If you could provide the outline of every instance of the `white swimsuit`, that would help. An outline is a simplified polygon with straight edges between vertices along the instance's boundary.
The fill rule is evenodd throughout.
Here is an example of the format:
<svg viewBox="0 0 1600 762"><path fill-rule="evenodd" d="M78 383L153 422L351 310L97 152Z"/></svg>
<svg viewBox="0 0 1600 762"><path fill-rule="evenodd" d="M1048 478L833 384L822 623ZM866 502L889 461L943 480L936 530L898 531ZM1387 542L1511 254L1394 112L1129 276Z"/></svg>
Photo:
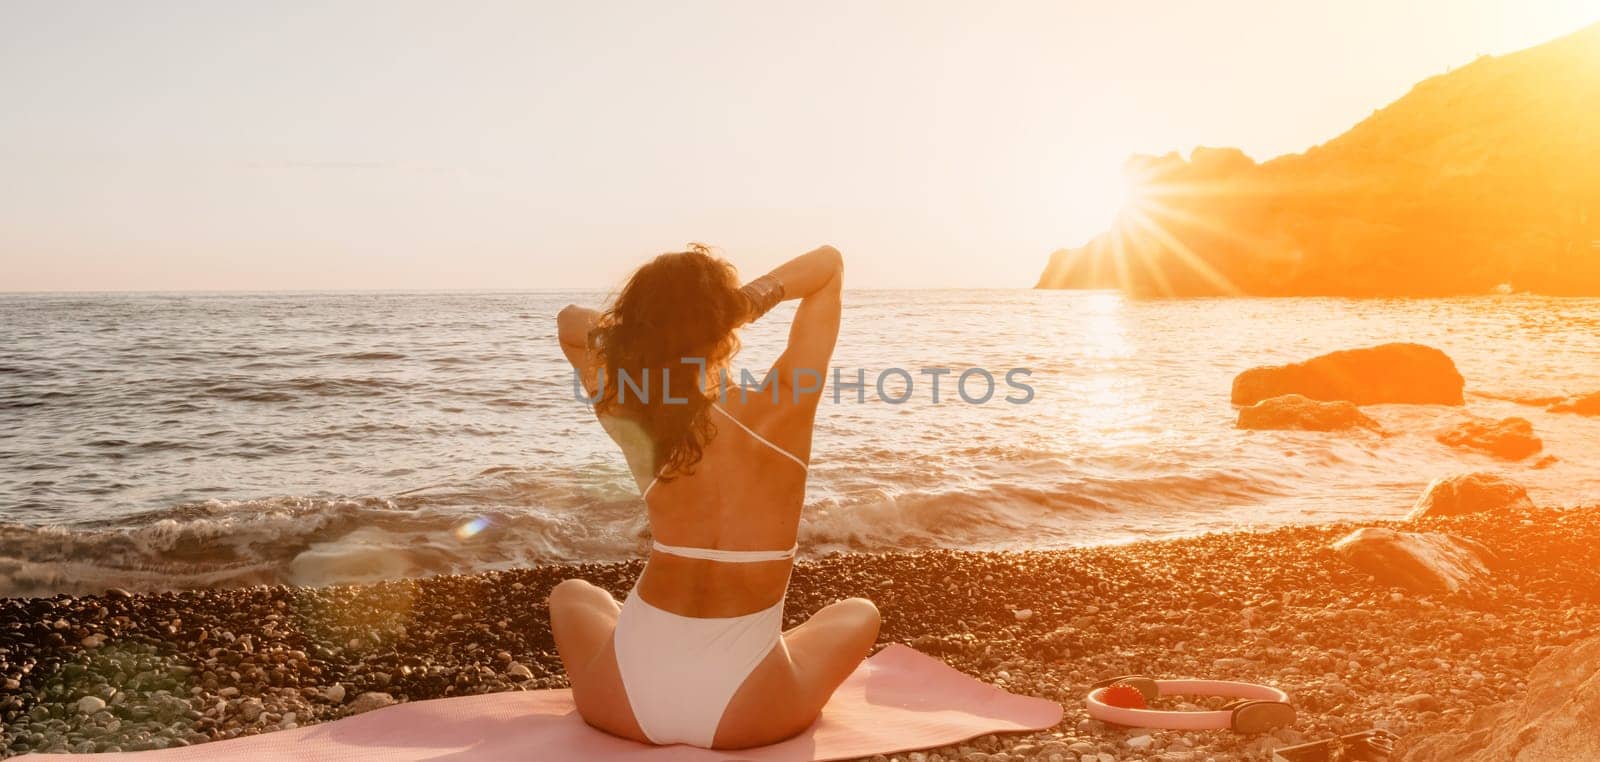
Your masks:
<svg viewBox="0 0 1600 762"><path fill-rule="evenodd" d="M763 610L741 616L714 618L687 617L650 605L639 596L637 582L622 606L613 639L618 668L633 714L645 736L657 744L681 743L710 748L726 707L737 690L774 647L781 647L783 599ZM654 542L654 551L689 558L732 563L770 562L794 558L797 546L784 550L738 551L672 546ZM761 436L713 402L712 407L757 440L806 468L804 461ZM641 495L646 497L655 484L654 479Z"/></svg>

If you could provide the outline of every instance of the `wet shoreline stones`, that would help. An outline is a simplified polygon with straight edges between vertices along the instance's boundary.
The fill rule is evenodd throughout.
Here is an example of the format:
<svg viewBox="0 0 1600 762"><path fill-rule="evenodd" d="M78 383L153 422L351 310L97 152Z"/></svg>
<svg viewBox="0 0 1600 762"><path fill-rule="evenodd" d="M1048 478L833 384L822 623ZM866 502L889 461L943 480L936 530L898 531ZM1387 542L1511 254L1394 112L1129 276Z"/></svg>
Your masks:
<svg viewBox="0 0 1600 762"><path fill-rule="evenodd" d="M1381 432L1379 424L1365 414L1355 405L1347 401L1317 401L1295 393L1264 399L1252 405L1239 409L1236 428L1258 430L1298 430L1330 432L1357 429Z"/></svg>
<svg viewBox="0 0 1600 762"><path fill-rule="evenodd" d="M860 594L875 599L884 615L882 642L904 642L1007 690L1059 700L1067 710L1062 724L1043 733L986 737L920 754L919 760L1267 759L1275 746L1381 726L1410 738L1460 730L1473 712L1523 693L1535 662L1600 626L1600 509L1516 509L1378 525L1456 535L1492 548L1499 562L1490 581L1455 593L1418 593L1384 584L1340 558L1329 546L1357 525L1333 524L1059 551L1001 553L941 551L833 555L797 564L784 618L790 627L836 599ZM557 566L327 588L270 587L0 600L0 753L132 750L196 743L327 721L394 702L566 685L549 633L544 598L562 578L583 577L622 597L639 570L635 562ZM1264 736L1118 729L1086 718L1081 698L1091 681L1124 673L1229 678L1271 683L1288 691L1301 712L1297 726Z"/></svg>
<svg viewBox="0 0 1600 762"><path fill-rule="evenodd" d="M1600 391L1581 395L1577 395L1556 401L1547 408L1548 412L1567 413L1573 413L1589 416L1600 416Z"/></svg>
<svg viewBox="0 0 1600 762"><path fill-rule="evenodd" d="M1525 487L1518 482L1497 474L1482 472L1473 472L1437 478L1428 485L1413 506L1407 518L1418 519L1428 517L1451 516L1510 509L1527 510L1535 508Z"/></svg>
<svg viewBox="0 0 1600 762"><path fill-rule="evenodd" d="M1437 441L1448 446L1484 452L1506 460L1520 460L1538 453L1543 449L1543 442L1535 433L1531 422L1524 418L1510 417L1498 420L1468 420L1436 435Z"/></svg>

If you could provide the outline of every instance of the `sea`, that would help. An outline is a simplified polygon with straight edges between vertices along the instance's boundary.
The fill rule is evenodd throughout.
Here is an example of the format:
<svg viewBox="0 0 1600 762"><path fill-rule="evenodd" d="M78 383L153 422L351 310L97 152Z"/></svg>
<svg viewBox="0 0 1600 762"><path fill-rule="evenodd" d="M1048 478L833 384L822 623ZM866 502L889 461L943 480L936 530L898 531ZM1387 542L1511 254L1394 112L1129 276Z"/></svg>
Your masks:
<svg viewBox="0 0 1600 762"><path fill-rule="evenodd" d="M1600 390L1600 299L1511 295L1429 300L1274 298L1132 300L1114 292L1011 290L848 290L833 371L847 384L820 405L800 542L803 555L929 549L1054 549L1309 523L1399 518L1433 478L1477 469L1509 475L1547 507L1600 503L1600 419L1544 411L1545 399ZM650 535L636 485L576 389L555 337L555 315L566 303L601 305L601 291L519 292L0 294L0 596L276 584L321 585L643 556ZM1466 406L1382 405L1365 408L1385 432L1238 431L1229 384L1242 369L1393 341L1420 342L1446 351L1466 378ZM1518 463L1444 446L1434 435L1471 417L1531 420L1545 451ZM759 375L780 352L794 308L790 302L746 330L735 366Z"/></svg>

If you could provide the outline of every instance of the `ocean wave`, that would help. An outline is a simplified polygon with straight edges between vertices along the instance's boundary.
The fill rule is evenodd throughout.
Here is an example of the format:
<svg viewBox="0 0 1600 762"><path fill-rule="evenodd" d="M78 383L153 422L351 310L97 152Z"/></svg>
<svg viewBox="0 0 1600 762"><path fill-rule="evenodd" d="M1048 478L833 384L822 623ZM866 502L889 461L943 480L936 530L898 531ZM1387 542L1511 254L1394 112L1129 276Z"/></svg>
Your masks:
<svg viewBox="0 0 1600 762"><path fill-rule="evenodd" d="M1474 390L1468 393L1479 398L1516 403L1514 404L1537 407L1547 407L1563 400L1567 397L1560 395L1513 393L1503 393L1478 390Z"/></svg>
<svg viewBox="0 0 1600 762"><path fill-rule="evenodd" d="M0 597L97 592L113 586L142 591L263 584L328 585L477 571L543 563L630 557L641 552L643 520L594 523L585 515L495 511L469 513L425 507L407 509L402 502L372 498L343 500L280 498L248 501L211 501L96 525L68 526L0 525Z"/></svg>
<svg viewBox="0 0 1600 762"><path fill-rule="evenodd" d="M296 399L295 395L285 392L259 388L241 384L222 383L211 386L200 391L203 396L215 397L231 401L250 402L288 402Z"/></svg>
<svg viewBox="0 0 1600 762"><path fill-rule="evenodd" d="M549 484L527 469L494 466L463 482L427 486L385 498L330 499L290 497L242 501L204 501L120 518L73 525L36 526L0 525L0 597L92 593L114 586L145 591L261 584L329 585L491 570L546 563L621 560L643 556L650 534L641 502L605 473L563 485ZM814 501L804 512L798 534L803 556L840 551L877 552L932 547L997 547L1015 545L1019 536L1035 547L1060 547L1118 536L1085 534L1083 526L1120 510L1110 493L1158 493L1173 497L1207 490L1224 496L1238 487L1224 478L1198 476L1092 483L1078 481L1045 488L1006 485L972 490L896 491L886 488Z"/></svg>
<svg viewBox="0 0 1600 762"><path fill-rule="evenodd" d="M383 351L369 351L343 354L324 355L323 359L337 359L357 361L390 361L407 359L407 355L399 352Z"/></svg>
<svg viewBox="0 0 1600 762"><path fill-rule="evenodd" d="M291 402L304 397L373 397L410 388L411 384L395 380L369 377L306 377L283 379L231 378L218 381L200 381L195 384L194 396L198 398L216 398L231 401L256 402Z"/></svg>

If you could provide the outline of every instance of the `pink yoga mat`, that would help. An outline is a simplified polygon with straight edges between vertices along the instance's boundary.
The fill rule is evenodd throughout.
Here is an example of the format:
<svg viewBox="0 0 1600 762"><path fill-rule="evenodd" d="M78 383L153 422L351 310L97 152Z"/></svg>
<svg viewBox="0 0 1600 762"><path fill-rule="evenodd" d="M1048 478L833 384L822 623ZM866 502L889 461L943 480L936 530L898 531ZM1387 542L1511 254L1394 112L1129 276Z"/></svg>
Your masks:
<svg viewBox="0 0 1600 762"><path fill-rule="evenodd" d="M778 762L846 759L947 745L989 733L1041 730L1060 722L1062 706L1050 700L1014 695L975 679L909 647L894 644L865 661L835 693L816 724L799 736L775 745L733 752L714 751L679 745L655 747L609 736L586 725L577 714L568 690L506 692L405 703L326 723L174 749L94 755L96 759L134 758L154 762L177 762L222 759L297 762L316 760L635 760L646 762L732 760Z"/></svg>

